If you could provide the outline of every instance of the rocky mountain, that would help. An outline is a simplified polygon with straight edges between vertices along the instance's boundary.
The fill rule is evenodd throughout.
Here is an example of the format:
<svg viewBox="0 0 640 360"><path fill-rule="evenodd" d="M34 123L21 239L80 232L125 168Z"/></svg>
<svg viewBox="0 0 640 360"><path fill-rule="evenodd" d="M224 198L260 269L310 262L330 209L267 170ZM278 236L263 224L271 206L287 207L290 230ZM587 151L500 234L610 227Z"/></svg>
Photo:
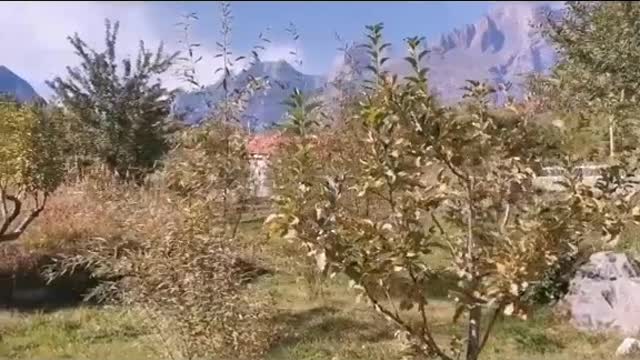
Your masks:
<svg viewBox="0 0 640 360"><path fill-rule="evenodd" d="M542 21L545 12L551 10L548 6L541 6L531 2L518 2L508 3L495 9L477 22L441 36L436 46L434 46L426 64L430 69L430 79L444 100L456 100L462 96L462 87L467 79L488 80L495 85L510 83L514 85L511 90L516 97L523 95L521 87L523 75L534 72L546 72L555 62L555 51L535 30L532 25Z"/></svg>
<svg viewBox="0 0 640 360"><path fill-rule="evenodd" d="M461 99L466 80L480 80L487 81L495 86L512 84L509 94L518 98L524 95L523 83L524 75L537 72L544 72L551 68L556 59L555 51L536 31L534 24L540 23L551 8L547 5L541 5L534 2L506 2L495 8L475 23L467 25L444 34L428 42L430 53L424 60L423 66L429 67L429 79L433 88L447 104ZM388 62L390 70L404 75L410 70L408 64L398 56ZM495 100L500 101L502 97L498 96Z"/></svg>
<svg viewBox="0 0 640 360"><path fill-rule="evenodd" d="M307 75L300 72L284 60L278 61L266 61L256 63L234 78L229 87L231 89L237 89L245 87L251 78L263 77L268 83L266 89L258 92L250 99L243 122L256 131L263 130L280 121L286 112L286 106L281 103L291 94L293 88L300 88L304 93L315 94L323 91L327 82L324 76ZM219 82L207 87L202 91L180 94L175 100L173 113L190 123L196 123L205 118L210 108L223 97L224 92Z"/></svg>
<svg viewBox="0 0 640 360"><path fill-rule="evenodd" d="M5 94L5 95L14 96L19 102L27 102L40 101L41 97L36 92L29 83L4 66L0 65L0 95Z"/></svg>
<svg viewBox="0 0 640 360"><path fill-rule="evenodd" d="M522 83L523 75L533 72L544 72L552 66L556 59L554 49L539 36L532 25L541 21L544 13L550 9L548 5L541 5L534 2L506 2L497 6L476 22L448 32L427 42L431 52L423 64L429 68L429 78L432 86L444 102L453 102L460 99L467 79L484 80L496 85L512 83L510 94L519 97L523 95ZM367 76L363 69L367 61L366 50L355 46L347 53L342 64L336 67L325 77L302 74L284 61L259 63L248 71L255 76L268 76L272 83L288 84L286 88L274 86L263 95L257 96L249 106L248 115L253 117L257 129L263 129L283 118L286 109L280 104L295 86L330 103L337 93L333 83L338 80L342 82L359 83ZM219 92L214 84L204 92L185 94L176 102L178 112L183 112L190 123L202 118L205 99L215 102ZM409 70L408 64L402 59L406 54L402 44L393 44L395 49L391 55L392 59L387 63L390 70L401 75L407 74ZM246 81L246 77L237 84Z"/></svg>

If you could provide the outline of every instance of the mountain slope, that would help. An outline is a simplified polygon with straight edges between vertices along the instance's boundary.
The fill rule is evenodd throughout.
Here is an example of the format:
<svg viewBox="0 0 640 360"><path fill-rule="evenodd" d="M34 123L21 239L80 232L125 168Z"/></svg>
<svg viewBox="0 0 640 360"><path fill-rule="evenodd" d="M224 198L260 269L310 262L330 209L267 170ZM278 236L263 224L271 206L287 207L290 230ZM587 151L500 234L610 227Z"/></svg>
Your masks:
<svg viewBox="0 0 640 360"><path fill-rule="evenodd" d="M19 102L32 102L41 100L41 98L35 91L30 84L7 68L7 67L0 65L0 94L4 94L14 96Z"/></svg>
<svg viewBox="0 0 640 360"><path fill-rule="evenodd" d="M497 7L477 22L440 36L430 48L431 52L424 64L430 68L429 74L432 85L446 102L450 102L461 98L463 92L460 88L466 85L464 80L486 80L496 85L510 82L514 85L511 90L516 97L523 96L521 86L523 79L522 75L534 72L544 72L552 66L556 58L554 49L534 31L532 24L542 21L542 14L551 9L547 6L522 2L504 4ZM408 67L395 59L393 67L401 73L407 73Z"/></svg>
<svg viewBox="0 0 640 360"><path fill-rule="evenodd" d="M554 49L535 32L531 25L542 20L542 14L551 9L546 5L523 2L507 2L499 5L475 23L467 25L440 36L429 43L430 54L425 59L423 65L429 68L429 80L433 88L446 104L459 100L463 94L462 87L466 85L466 80L485 80L494 85L513 83L509 95L520 97L525 93L520 86L524 79L522 75L534 72L546 72L554 63L556 58ZM268 76L272 86L266 93L257 95L249 105L246 122L253 122L255 130L263 130L282 119L287 109L281 104L296 86L306 93L324 101L329 106L337 104L335 100L339 93L334 84L340 81L343 88L359 84L371 74L364 69L369 60L365 48L355 46L345 54L342 64L334 67L326 77L301 74L285 61L259 63L248 69L247 73L238 77L231 87L244 86L247 74L255 76ZM199 93L186 93L179 96L175 104L175 113L184 115L187 122L194 123L203 118L207 108L206 102L214 103L221 98L221 91L216 84ZM396 50L387 64L388 69L402 76L408 74L410 68L403 59L406 51L403 44L393 44ZM502 97L496 96L495 100L500 101ZM286 84L283 88L277 84Z"/></svg>
<svg viewBox="0 0 640 360"><path fill-rule="evenodd" d="M229 86L230 90L242 88L249 82L250 77L263 77L268 81L269 85L265 91L258 92L249 102L243 123L250 125L253 130L260 131L268 128L274 123L281 122L282 118L286 112L286 108L282 103L291 93L293 88L298 88L306 93L313 94L322 90L326 83L326 77L302 74L285 61L281 60L272 62L259 62L253 65L234 79ZM205 118L209 108L223 97L223 90L218 82L200 92L184 93L178 96L174 105L174 113L190 123L196 123Z"/></svg>

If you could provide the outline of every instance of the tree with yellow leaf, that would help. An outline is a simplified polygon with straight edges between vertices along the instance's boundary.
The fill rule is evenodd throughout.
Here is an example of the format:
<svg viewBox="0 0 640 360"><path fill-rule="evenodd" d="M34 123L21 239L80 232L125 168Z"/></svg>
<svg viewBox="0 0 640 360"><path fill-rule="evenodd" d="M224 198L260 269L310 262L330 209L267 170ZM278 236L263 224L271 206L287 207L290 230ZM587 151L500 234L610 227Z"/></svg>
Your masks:
<svg viewBox="0 0 640 360"><path fill-rule="evenodd" d="M273 234L305 242L323 272L344 272L352 281L353 287L406 336L407 354L419 359L432 358L477 360L500 316L526 316L528 293L565 257L573 253L587 233L601 230L614 237L628 208L612 200L630 191L621 188L616 176L606 176L593 188L568 175L563 183L565 191L552 195L540 192L533 184L537 168L546 161L554 161L568 167L573 166L571 156L562 153L562 147L546 141L539 128L528 125L526 115L515 112L510 117L496 117L486 100L494 90L485 84L470 81L464 101L457 110L441 106L429 91L427 72L421 65L425 52L420 38L407 39L409 53L406 59L415 71L402 82L373 65L375 81L353 120L366 135L352 139L358 151L349 154L351 168L343 167L344 173L336 174L337 167L324 166L325 173L316 175L278 189L277 210L266 222ZM430 281L444 275L452 279L448 289L456 304L455 320L466 317L466 330L444 345L435 338L429 301L432 296ZM382 65L386 60L381 54L387 45L382 41L382 24L368 27L371 43L367 46L374 64ZM447 260L446 268L433 265L436 256ZM393 289L400 280L405 284L399 294Z"/></svg>
<svg viewBox="0 0 640 360"><path fill-rule="evenodd" d="M10 241L19 238L44 209L48 197L59 185L63 178L63 165L58 146L58 134L55 121L46 109L25 105L21 105L15 102L5 100L0 102L0 242ZM24 208L27 202L31 203L31 209L27 211Z"/></svg>

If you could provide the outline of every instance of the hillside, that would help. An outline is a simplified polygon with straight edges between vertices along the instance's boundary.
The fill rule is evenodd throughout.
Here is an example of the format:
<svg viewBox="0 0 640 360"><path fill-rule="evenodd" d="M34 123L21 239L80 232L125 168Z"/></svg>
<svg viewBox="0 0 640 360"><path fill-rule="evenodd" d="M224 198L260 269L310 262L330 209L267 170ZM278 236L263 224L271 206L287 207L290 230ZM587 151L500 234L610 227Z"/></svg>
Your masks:
<svg viewBox="0 0 640 360"><path fill-rule="evenodd" d="M555 62L555 51L534 30L531 25L542 20L542 13L549 10L549 6L520 2L510 2L497 7L476 22L451 31L429 41L430 55L425 58L425 64L430 70L430 79L432 86L446 103L460 99L466 79L487 80L495 85L512 83L511 94L519 97L524 94L520 86L523 74L547 71ZM363 49L356 46L345 57L343 64L334 68L325 76L304 75L284 61L258 63L246 73L255 76L266 76L273 86L263 94L257 95L250 103L245 121L256 130L268 129L273 123L281 121L286 111L281 103L295 86L306 92L319 96L330 104L337 91L331 84L336 80L358 83L366 76L361 70L357 76L351 71L356 67L364 67L367 57ZM194 123L202 120L207 111L207 103L214 104L221 95L218 83L209 87L203 92L182 93L175 102L175 113L184 117L187 122ZM389 64L389 69L402 75L408 72L407 64L402 60L404 48L395 43L396 50ZM246 74L237 78L232 87L240 86L246 83Z"/></svg>
<svg viewBox="0 0 640 360"><path fill-rule="evenodd" d="M30 102L42 99L41 98L27 81L23 79L6 67L0 64L0 94L7 94L11 96L15 96L18 101L25 102Z"/></svg>
<svg viewBox="0 0 640 360"><path fill-rule="evenodd" d="M265 79L269 85L266 90L258 92L249 102L243 123L257 131L264 130L281 119L286 110L282 102L291 92L296 87L307 93L319 92L325 85L327 80L322 76L307 75L298 71L285 61L270 61L258 62L240 74L234 79L229 87L231 90L242 88L246 85L251 77ZM174 113L189 123L196 123L202 120L215 103L221 99L224 94L219 82L207 87L202 91L179 94L174 105Z"/></svg>
<svg viewBox="0 0 640 360"><path fill-rule="evenodd" d="M456 100L463 94L460 89L466 79L488 80L495 84L513 83L515 95L523 95L518 85L522 83L522 75L533 72L543 72L549 69L555 61L555 50L540 37L532 27L532 24L542 21L542 12L550 10L547 6L541 6L519 2L499 7L475 23L442 35L427 61L427 66L431 69L430 78L434 86L445 100Z"/></svg>

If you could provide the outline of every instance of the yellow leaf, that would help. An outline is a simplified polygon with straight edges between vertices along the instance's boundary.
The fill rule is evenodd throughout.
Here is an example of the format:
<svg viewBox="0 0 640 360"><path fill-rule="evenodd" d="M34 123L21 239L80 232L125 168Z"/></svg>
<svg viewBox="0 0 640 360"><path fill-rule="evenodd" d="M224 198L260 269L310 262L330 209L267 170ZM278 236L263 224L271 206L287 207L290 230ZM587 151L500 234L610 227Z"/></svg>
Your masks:
<svg viewBox="0 0 640 360"><path fill-rule="evenodd" d="M513 304L509 304L505 307L504 311L503 311L506 316L511 316L514 312L515 308Z"/></svg>

